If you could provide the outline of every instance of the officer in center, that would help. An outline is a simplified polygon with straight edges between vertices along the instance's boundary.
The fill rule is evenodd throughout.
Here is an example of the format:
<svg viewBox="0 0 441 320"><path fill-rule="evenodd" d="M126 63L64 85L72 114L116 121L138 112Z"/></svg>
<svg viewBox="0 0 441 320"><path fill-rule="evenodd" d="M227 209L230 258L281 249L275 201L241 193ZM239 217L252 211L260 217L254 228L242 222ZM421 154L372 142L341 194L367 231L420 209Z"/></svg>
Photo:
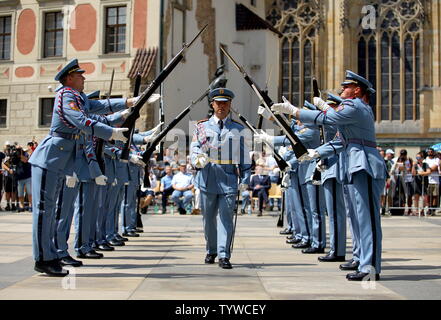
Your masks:
<svg viewBox="0 0 441 320"><path fill-rule="evenodd" d="M229 259L231 255L230 249L233 233L233 218L238 188L242 191L248 189L250 177L251 162L247 145L244 135L247 132L242 125L229 117L231 104L234 95L231 90L224 88L217 88L210 91L209 96L214 112L211 118L199 121L194 131L191 147L191 162L198 170L195 179L195 186L201 190L201 207L202 211L207 253L204 263L213 264L217 255L219 259L219 267L226 269L232 269Z"/></svg>

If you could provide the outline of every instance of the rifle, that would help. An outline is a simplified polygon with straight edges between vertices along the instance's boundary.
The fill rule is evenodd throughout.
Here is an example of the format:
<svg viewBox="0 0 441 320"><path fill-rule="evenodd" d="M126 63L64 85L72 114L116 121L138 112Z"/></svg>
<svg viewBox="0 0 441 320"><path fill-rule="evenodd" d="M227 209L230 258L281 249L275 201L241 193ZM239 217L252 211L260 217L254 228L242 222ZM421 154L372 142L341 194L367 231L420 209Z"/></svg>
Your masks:
<svg viewBox="0 0 441 320"><path fill-rule="evenodd" d="M96 152L96 158L102 173L105 174L105 165L103 157L103 153L104 141L103 139L97 138L96 149L95 154ZM110 106L110 98L112 90L113 83L115 70L114 68L112 71L110 83L109 87L109 91L107 92L107 96L106 98Z"/></svg>
<svg viewBox="0 0 441 320"><path fill-rule="evenodd" d="M136 120L140 117L140 111L142 107L161 84L181 61L182 61L184 57L186 52L195 41L201 34L207 28L208 24L203 27L193 39L190 43L184 44L182 48L165 67L158 76L143 92L132 108L132 110L124 122L121 127L129 128L128 132L124 132L124 136L128 139L124 146L120 159L121 161L126 162L128 161L130 150L130 146L132 142L133 129L135 125Z"/></svg>
<svg viewBox="0 0 441 320"><path fill-rule="evenodd" d="M261 90L258 86L249 76L246 72L232 57L223 47L220 47L221 50L234 65L243 76L245 80L252 88L258 97L262 105L269 111L288 139L292 145L295 154L297 158L300 158L303 154L307 153L307 150L300 140L295 134L289 125L289 124L284 121L281 115L277 115L271 110L271 106L274 104L270 97Z"/></svg>
<svg viewBox="0 0 441 320"><path fill-rule="evenodd" d="M321 184L321 172L315 168L314 171L312 178L312 184L317 185ZM316 78L314 77L312 78L313 92L313 96L316 97L321 97L321 93L318 86L318 82ZM321 145L325 144L324 129L322 125L321 124L320 127L319 125ZM317 160L316 163L318 162Z"/></svg>
<svg viewBox="0 0 441 320"><path fill-rule="evenodd" d="M267 80L265 88L263 92L267 95L268 95L268 83L270 79L272 71L272 67L271 67ZM257 125L257 129L262 129L263 121L263 116L261 115L259 115L258 123Z"/></svg>
<svg viewBox="0 0 441 320"><path fill-rule="evenodd" d="M277 153L273 145L269 144L271 143L264 142L268 147L272 149L274 156L275 159L278 166L281 171L285 170L288 166L288 165L284 159ZM246 118L231 107L230 106L230 110L234 112L239 118L254 134L258 134L258 129L255 128Z"/></svg>
<svg viewBox="0 0 441 320"><path fill-rule="evenodd" d="M156 148L156 147L167 134L171 130L190 112L193 106L201 101L207 96L211 89L208 87L203 94L199 98L192 102L171 122L166 127L147 147L145 152L142 155L144 163L149 164L152 155ZM148 175L144 175L144 186L148 186ZM218 77L215 81L219 79ZM147 164L146 169L147 170Z"/></svg>
<svg viewBox="0 0 441 320"><path fill-rule="evenodd" d="M277 227L283 227L284 223L284 219L285 203L285 192L287 191L283 191L282 194L282 203L281 214L280 212L279 217L277 223Z"/></svg>
<svg viewBox="0 0 441 320"><path fill-rule="evenodd" d="M137 207L136 211L137 221L137 227L142 228L143 228L142 217L141 219L140 208L140 202L141 198L140 195L141 190L141 186L139 184L137 194ZM139 93L140 88L141 84L141 74L138 72L135 79L134 90L133 97L137 96Z"/></svg>

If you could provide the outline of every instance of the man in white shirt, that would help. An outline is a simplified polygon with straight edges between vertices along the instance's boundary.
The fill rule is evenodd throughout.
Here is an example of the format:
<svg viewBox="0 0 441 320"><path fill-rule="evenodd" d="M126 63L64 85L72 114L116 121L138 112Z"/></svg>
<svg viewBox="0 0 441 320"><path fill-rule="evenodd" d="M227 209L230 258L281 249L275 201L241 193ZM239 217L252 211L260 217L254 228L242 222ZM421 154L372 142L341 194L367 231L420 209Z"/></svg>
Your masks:
<svg viewBox="0 0 441 320"><path fill-rule="evenodd" d="M429 176L428 184L429 182L428 188L429 206L434 208L438 207L439 187L439 181L440 159L436 155L436 154L433 148L427 148L428 155L425 160L429 167L432 173ZM428 211L430 214L435 211L432 209Z"/></svg>
<svg viewBox="0 0 441 320"><path fill-rule="evenodd" d="M173 176L172 185L174 190L171 197L177 207L180 214L186 214L186 208L191 202L193 198L193 194L192 190L194 185L193 184L193 175L187 172L187 165L185 162L181 162L179 168L179 172ZM179 199L183 196L183 200Z"/></svg>
<svg viewBox="0 0 441 320"><path fill-rule="evenodd" d="M279 173L280 171L278 167L277 163L272 155L268 155L266 158L266 168L268 171L268 176L269 174L271 184L275 183L276 184L278 183L279 179ZM270 211L274 210L273 209L274 205L274 200L275 199L271 198L269 199ZM281 204L280 206L280 201L281 200L277 199L277 206L280 211Z"/></svg>

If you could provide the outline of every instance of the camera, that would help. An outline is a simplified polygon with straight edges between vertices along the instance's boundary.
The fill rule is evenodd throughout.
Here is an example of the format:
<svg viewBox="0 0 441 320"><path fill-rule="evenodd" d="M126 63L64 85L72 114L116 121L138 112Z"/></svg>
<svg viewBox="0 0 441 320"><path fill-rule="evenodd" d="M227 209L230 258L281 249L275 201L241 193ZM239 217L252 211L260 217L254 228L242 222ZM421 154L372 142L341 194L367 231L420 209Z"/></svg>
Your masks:
<svg viewBox="0 0 441 320"><path fill-rule="evenodd" d="M21 156L23 152L22 148L21 147L17 147L13 145L6 149L6 153L9 157L10 159L10 163L13 165L17 165L19 164L21 160Z"/></svg>

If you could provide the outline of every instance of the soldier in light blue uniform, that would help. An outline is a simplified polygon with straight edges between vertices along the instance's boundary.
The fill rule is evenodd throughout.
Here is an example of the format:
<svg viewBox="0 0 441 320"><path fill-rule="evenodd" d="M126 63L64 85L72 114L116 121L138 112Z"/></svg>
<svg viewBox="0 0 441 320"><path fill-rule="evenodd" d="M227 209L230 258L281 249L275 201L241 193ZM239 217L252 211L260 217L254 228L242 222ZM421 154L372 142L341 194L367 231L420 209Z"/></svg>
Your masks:
<svg viewBox="0 0 441 320"><path fill-rule="evenodd" d="M327 212L329 217L329 231L330 249L327 255L318 257L318 261L325 262L345 261L346 247L346 223L345 206L343 194L344 181L345 183L346 165L344 158L334 152L327 144L316 149L321 153L321 161L327 169L321 174L322 184L323 185ZM324 125L324 142L326 143L333 140L337 133L337 125ZM336 108L343 100L339 97L328 93L328 100L325 102L331 107ZM326 146L328 146L327 155L326 152Z"/></svg>
<svg viewBox="0 0 441 320"><path fill-rule="evenodd" d="M98 116L87 116L84 110L88 109L91 113L98 109L108 108L112 111L120 110L132 105L135 100L118 99L107 101L89 101L83 92L85 78L81 75L85 71L79 68L77 59L73 59L56 75L55 80L60 81L64 87L58 91L55 101L50 133L38 146L30 158L32 170L33 208L33 255L36 262L34 267L36 271L55 276L66 276L68 272L62 269L54 242L56 201L58 197L64 176L73 174L76 145L81 133L96 135L102 139L126 140L123 133L127 128L113 128L107 124L106 118Z"/></svg>
<svg viewBox="0 0 441 320"><path fill-rule="evenodd" d="M229 259L231 255L230 249L233 233L233 217L238 189L238 174L240 179L239 191L248 189L250 177L251 162L247 143L251 140L251 134L245 138L246 131L243 126L229 117L231 101L234 97L233 91L224 88L218 88L210 91L209 95L214 111L213 116L209 119L199 121L195 129L191 145L191 162L198 170L195 179L195 184L201 193L201 208L203 216L207 255L204 262L210 264L215 263L215 257L219 256L219 267L226 269L232 269Z"/></svg>
<svg viewBox="0 0 441 320"><path fill-rule="evenodd" d="M373 112L368 104L369 94L374 91L368 80L350 71L346 71L346 79L342 84L343 91L341 95L343 101L337 109L329 109L325 111L310 111L300 110L287 102L273 105L273 111L282 112L294 115L298 119L306 123L338 125L340 143L343 147L348 157L348 181L353 184L356 211L360 230L360 264L357 272L346 274L349 281L378 280L381 269L381 244L382 236L380 220L380 196L384 186L387 172L384 161L376 148L376 138ZM313 159L321 156L316 150L309 150L306 159Z"/></svg>
<svg viewBox="0 0 441 320"><path fill-rule="evenodd" d="M300 220L300 226L305 230L302 234L302 241L293 245L293 248L303 249L302 253L308 254L317 253L323 253L326 246L326 233L324 196L322 186L313 184L312 178L316 165L316 161L305 161L299 164L298 175L300 184L301 198L297 196L296 202L303 200L303 206L306 213L302 215L298 214L296 215ZM309 125L299 124L298 130L295 133L302 143L309 149L318 147L320 144L320 133L317 125ZM290 144L285 136L274 137L274 145L280 145L282 142L285 146ZM305 101L305 106L311 105Z"/></svg>

